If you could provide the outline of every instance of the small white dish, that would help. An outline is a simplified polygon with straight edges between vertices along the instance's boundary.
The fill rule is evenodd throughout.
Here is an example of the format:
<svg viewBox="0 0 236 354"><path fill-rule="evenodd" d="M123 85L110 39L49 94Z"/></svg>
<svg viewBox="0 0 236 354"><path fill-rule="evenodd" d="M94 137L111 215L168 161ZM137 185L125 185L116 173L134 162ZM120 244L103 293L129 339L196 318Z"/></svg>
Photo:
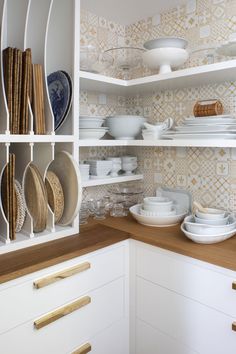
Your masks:
<svg viewBox="0 0 236 354"><path fill-rule="evenodd" d="M186 49L188 45L188 41L183 38L179 37L162 37L151 40L150 40L144 43L144 45L143 45L145 49L149 50L157 48L163 48L167 47L178 48Z"/></svg>
<svg viewBox="0 0 236 354"><path fill-rule="evenodd" d="M144 210L157 213L164 213L171 212L173 205L173 201L168 198L164 197L146 197L148 198L144 198L143 202L144 202L143 206Z"/></svg>
<svg viewBox="0 0 236 354"><path fill-rule="evenodd" d="M96 129L101 127L104 122L105 118L99 117L80 117L79 120L79 125L80 129Z"/></svg>
<svg viewBox="0 0 236 354"><path fill-rule="evenodd" d="M184 218L187 215L188 211L184 210L180 210L176 215L168 216L156 216L154 217L144 216L140 214L140 210L142 206L142 204L138 204L133 206L129 209L133 217L141 224L146 225L144 226L161 227L166 227L176 225L180 223Z"/></svg>
<svg viewBox="0 0 236 354"><path fill-rule="evenodd" d="M226 225L218 225L200 224L195 222L195 218L192 216L188 216L184 219L184 223L185 229L189 232L196 234L205 235L210 235L223 234L233 230L236 229L236 220L233 216L229 217L228 222Z"/></svg>
<svg viewBox="0 0 236 354"><path fill-rule="evenodd" d="M182 232L186 235L186 237L197 243L204 244L212 244L224 241L235 235L236 231L236 229L233 230L223 234L205 235L201 235L192 233L186 230L184 223L182 223L181 228Z"/></svg>
<svg viewBox="0 0 236 354"><path fill-rule="evenodd" d="M210 220L202 218L198 218L196 215L194 216L196 223L209 225L213 225L217 226L217 225L221 226L222 225L226 225L228 221L229 217L229 214L227 214L224 218L220 219L210 219Z"/></svg>
<svg viewBox="0 0 236 354"><path fill-rule="evenodd" d="M164 74L172 72L172 68L176 68L182 65L188 60L189 56L188 52L184 49L180 48L175 48L168 47L164 48L158 48L147 51L143 53L143 60L146 65L151 69L158 69L159 67L159 74Z"/></svg>
<svg viewBox="0 0 236 354"><path fill-rule="evenodd" d="M101 139L108 131L108 128L104 128L106 127L102 128L92 129L87 129L83 128L79 129L79 138L82 140L88 140L92 139L97 140Z"/></svg>
<svg viewBox="0 0 236 354"><path fill-rule="evenodd" d="M202 219L212 220L223 219L226 215L226 211L212 208L207 208L205 209L209 212L201 212L198 210L195 211L196 216Z"/></svg>

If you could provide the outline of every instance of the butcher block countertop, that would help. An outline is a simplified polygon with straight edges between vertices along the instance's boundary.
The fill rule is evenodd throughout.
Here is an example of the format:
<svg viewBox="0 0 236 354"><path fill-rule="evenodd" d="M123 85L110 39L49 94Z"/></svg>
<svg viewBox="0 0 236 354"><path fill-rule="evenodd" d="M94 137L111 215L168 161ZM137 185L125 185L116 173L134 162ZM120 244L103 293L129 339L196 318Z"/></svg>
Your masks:
<svg viewBox="0 0 236 354"><path fill-rule="evenodd" d="M0 284L45 268L100 249L130 238L155 246L200 260L232 270L236 271L236 236L224 242L211 245L203 245L197 244L187 239L182 232L179 225L165 228L154 228L140 225L130 216L123 218L115 218L109 217L103 221L97 222L92 221L87 225L83 227L80 234L64 238L5 254L0 255Z"/></svg>

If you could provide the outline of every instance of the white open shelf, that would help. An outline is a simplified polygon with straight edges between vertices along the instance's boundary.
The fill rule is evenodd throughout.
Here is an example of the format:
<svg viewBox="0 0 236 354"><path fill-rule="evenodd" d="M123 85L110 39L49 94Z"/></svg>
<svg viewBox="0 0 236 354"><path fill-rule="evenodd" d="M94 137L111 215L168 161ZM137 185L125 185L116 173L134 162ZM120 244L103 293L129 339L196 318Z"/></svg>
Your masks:
<svg viewBox="0 0 236 354"><path fill-rule="evenodd" d="M164 140L79 140L79 147L102 146L125 146L158 147L198 147L236 147L236 139L183 139L169 140Z"/></svg>
<svg viewBox="0 0 236 354"><path fill-rule="evenodd" d="M146 77L129 80L122 80L105 76L103 75L80 71L80 90L97 91L104 93L123 93L133 94L149 92L159 89L163 90L167 89L171 89L191 87L197 87L203 85L217 83L227 81L231 81L233 77L236 77L236 60L231 60L222 62L174 71L170 73L153 75Z"/></svg>
<svg viewBox="0 0 236 354"><path fill-rule="evenodd" d="M102 179L97 179L93 180L91 179L87 181L84 181L82 184L83 187L89 187L96 186L113 184L118 183L134 181L141 180L143 179L143 175L141 174L137 174L139 175L123 176L113 177Z"/></svg>

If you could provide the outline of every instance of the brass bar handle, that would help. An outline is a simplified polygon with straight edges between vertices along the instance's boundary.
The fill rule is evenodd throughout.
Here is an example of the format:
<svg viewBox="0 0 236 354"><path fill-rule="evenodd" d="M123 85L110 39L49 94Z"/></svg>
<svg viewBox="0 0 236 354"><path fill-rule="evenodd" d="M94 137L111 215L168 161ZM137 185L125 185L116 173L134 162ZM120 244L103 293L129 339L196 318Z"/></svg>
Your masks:
<svg viewBox="0 0 236 354"><path fill-rule="evenodd" d="M235 290L236 290L236 282L235 280L232 284L232 289Z"/></svg>
<svg viewBox="0 0 236 354"><path fill-rule="evenodd" d="M37 280L35 280L33 284L36 289L39 289L54 283L56 282L72 276L76 274L80 273L90 268L91 266L92 265L88 262L84 262L84 263L71 267L66 269L44 277Z"/></svg>
<svg viewBox="0 0 236 354"><path fill-rule="evenodd" d="M37 330L38 330L59 319L83 307L87 305L91 302L91 298L89 296L85 296L81 298L68 304L57 309L45 315L34 321L34 325Z"/></svg>
<svg viewBox="0 0 236 354"><path fill-rule="evenodd" d="M236 331L236 322L233 322L232 325L232 330L235 331Z"/></svg>
<svg viewBox="0 0 236 354"><path fill-rule="evenodd" d="M92 349L90 344L88 343L86 343L86 344L82 346L76 350L71 353L72 354L85 354L89 353Z"/></svg>

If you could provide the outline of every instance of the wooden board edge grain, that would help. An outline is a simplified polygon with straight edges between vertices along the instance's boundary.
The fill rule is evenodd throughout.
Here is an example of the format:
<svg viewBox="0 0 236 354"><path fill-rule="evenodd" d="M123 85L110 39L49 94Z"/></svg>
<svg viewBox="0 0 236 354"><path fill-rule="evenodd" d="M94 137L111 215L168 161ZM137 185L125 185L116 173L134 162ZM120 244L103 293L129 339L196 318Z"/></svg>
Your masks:
<svg viewBox="0 0 236 354"><path fill-rule="evenodd" d="M130 234L126 232L114 229L110 227L96 224L86 228L79 234L52 241L20 250L1 255L0 256L0 284L13 280L26 275L55 265L87 254L126 240L130 238Z"/></svg>

